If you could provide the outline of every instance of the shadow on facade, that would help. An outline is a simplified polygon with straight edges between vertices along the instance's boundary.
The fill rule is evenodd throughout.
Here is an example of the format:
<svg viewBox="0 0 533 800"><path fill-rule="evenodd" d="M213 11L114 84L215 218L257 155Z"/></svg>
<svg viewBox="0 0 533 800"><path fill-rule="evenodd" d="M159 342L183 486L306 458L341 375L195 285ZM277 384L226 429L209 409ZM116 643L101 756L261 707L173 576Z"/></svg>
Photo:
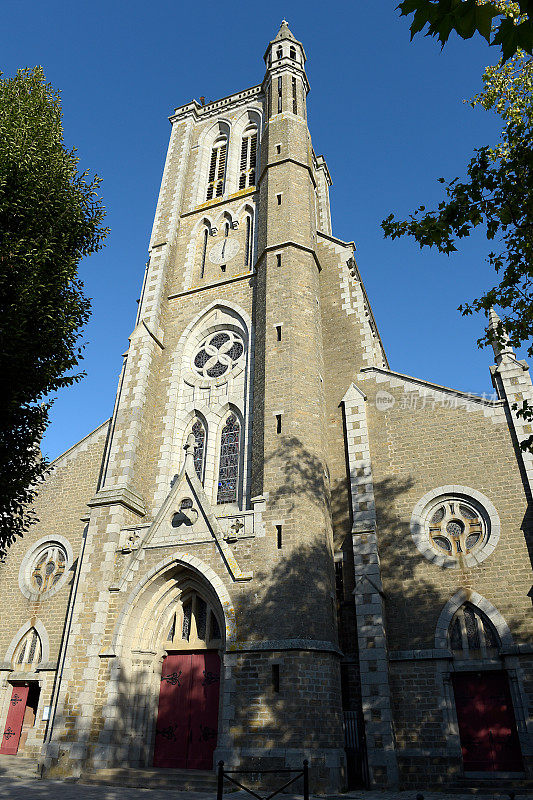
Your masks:
<svg viewBox="0 0 533 800"><path fill-rule="evenodd" d="M235 554L243 568L254 569L254 581L234 587L237 645L226 654L220 746L228 753L239 750L243 765L261 770L301 765L304 756L311 759L311 791L327 788L330 777L323 752L341 754L344 749L342 711L361 712L361 691L359 671L357 627L353 591L356 582L347 514L349 486L343 480L328 490L322 462L293 437L285 437L265 465L265 474L272 464L283 470L283 480L268 500L284 521L280 548L262 540L235 545ZM421 567L421 557L415 547L408 526L396 511L413 482L391 477L374 484L380 557L387 564L383 595L389 650L433 649L436 621L446 599ZM107 660L116 677L114 700L104 708L97 708L89 730L81 727L73 698L68 732L62 738L64 746L74 741L79 754L86 750L81 762L82 770L108 766L151 767L157 699L152 688L160 662L136 670L134 686L128 668L116 659ZM391 677L393 712L405 707L405 697L414 711L411 725L406 719L396 731L399 747L445 748L442 712L435 700L436 687L433 663L427 660L412 676L393 666ZM332 550L325 521L331 512L336 523L336 539L344 553L342 586L336 585ZM470 586L468 571L453 570L455 590ZM507 619L514 636L519 639L525 620ZM291 514L308 522L307 530L290 525ZM61 753L52 775L64 775ZM258 561L257 552L262 546L266 557ZM337 620L341 620L341 631L337 638ZM275 536L272 524L267 536Z"/></svg>

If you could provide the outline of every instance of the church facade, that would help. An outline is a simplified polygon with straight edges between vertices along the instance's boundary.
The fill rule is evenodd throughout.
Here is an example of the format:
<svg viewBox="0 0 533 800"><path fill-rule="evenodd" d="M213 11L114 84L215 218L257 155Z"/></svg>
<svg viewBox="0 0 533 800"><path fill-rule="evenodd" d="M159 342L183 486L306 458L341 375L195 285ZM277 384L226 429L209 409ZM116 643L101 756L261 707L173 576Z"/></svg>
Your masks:
<svg viewBox="0 0 533 800"><path fill-rule="evenodd" d="M7 555L0 577L6 610L0 621L2 753L37 757L49 776L78 776L111 767L211 770L219 759L235 767L265 769L296 767L309 758L312 791L333 791L359 779L372 787L457 786L504 778L527 782L533 772L531 575L533 457L518 447L530 431L512 405L533 396L530 372L506 342L495 346L496 363L491 369L497 400L489 400L398 373L390 368L354 257L355 245L332 234L328 192L331 181L326 162L314 153L306 120L307 84L304 50L284 22L266 51L263 83L203 106L194 101L175 110L135 327L123 361L112 417L57 459L35 505L39 521Z"/></svg>

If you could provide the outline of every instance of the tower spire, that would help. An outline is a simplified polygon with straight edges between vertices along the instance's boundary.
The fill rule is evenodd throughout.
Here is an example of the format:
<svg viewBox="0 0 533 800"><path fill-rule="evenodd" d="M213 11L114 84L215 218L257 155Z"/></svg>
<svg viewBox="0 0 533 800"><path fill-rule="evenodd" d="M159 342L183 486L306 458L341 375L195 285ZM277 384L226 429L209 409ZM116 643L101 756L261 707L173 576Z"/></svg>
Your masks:
<svg viewBox="0 0 533 800"><path fill-rule="evenodd" d="M489 323L487 329L491 339L491 342L497 364L499 365L505 356L515 356L514 351L511 345L507 334L500 318L492 305L488 311Z"/></svg>

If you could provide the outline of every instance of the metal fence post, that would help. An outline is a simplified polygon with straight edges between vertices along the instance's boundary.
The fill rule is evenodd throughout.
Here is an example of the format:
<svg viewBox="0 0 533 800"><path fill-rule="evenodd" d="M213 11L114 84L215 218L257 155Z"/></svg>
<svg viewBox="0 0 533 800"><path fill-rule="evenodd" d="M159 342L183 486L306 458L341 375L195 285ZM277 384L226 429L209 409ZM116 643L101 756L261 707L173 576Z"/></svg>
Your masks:
<svg viewBox="0 0 533 800"><path fill-rule="evenodd" d="M304 796L304 800L309 800L309 775L308 766L309 762L306 758L303 762L303 782Z"/></svg>
<svg viewBox="0 0 533 800"><path fill-rule="evenodd" d="M217 784L217 800L222 800L223 796L223 791L224 769L224 761L218 761Z"/></svg>

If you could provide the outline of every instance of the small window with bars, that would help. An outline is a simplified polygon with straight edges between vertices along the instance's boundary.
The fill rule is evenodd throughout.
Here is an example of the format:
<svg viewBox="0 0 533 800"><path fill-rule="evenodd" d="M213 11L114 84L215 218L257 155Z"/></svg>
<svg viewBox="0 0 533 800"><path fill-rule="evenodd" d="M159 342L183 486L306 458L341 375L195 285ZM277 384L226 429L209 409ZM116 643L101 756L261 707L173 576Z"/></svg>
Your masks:
<svg viewBox="0 0 533 800"><path fill-rule="evenodd" d="M241 190L255 185L256 177L257 141L257 132L255 129L244 133L241 145L240 170L239 179L239 190Z"/></svg>
<svg viewBox="0 0 533 800"><path fill-rule="evenodd" d="M225 137L216 141L211 152L211 158L208 177L208 183L206 200L210 200L223 195L227 152L227 140Z"/></svg>

